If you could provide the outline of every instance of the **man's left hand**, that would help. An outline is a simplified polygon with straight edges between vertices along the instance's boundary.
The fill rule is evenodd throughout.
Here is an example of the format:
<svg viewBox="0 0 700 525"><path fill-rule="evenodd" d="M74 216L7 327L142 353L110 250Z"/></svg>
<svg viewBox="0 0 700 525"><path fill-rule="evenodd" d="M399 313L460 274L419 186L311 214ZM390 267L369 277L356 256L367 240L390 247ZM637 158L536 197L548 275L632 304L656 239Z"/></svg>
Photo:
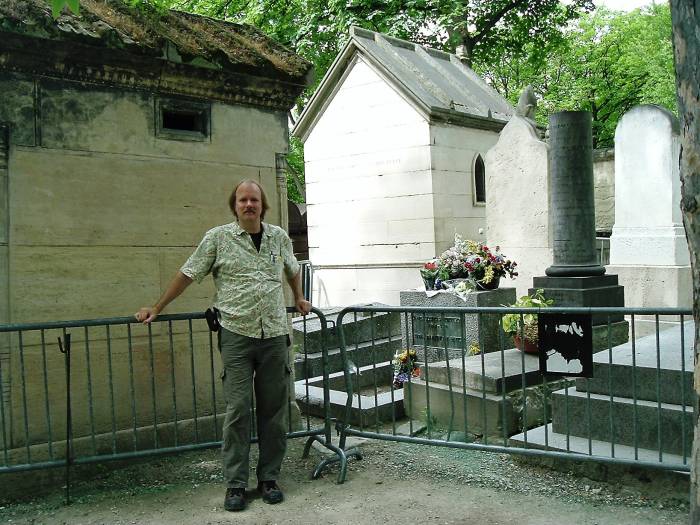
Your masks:
<svg viewBox="0 0 700 525"><path fill-rule="evenodd" d="M301 298L296 300L295 305L297 311L305 315L309 313L310 312L312 307L311 303L303 298Z"/></svg>

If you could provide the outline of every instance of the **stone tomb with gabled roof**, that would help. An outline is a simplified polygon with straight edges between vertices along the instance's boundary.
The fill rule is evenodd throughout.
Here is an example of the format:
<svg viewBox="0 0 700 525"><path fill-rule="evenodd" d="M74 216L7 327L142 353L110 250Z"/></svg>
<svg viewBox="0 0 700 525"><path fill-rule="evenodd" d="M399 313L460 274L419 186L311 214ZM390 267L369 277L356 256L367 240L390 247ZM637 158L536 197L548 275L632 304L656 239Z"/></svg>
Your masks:
<svg viewBox="0 0 700 525"><path fill-rule="evenodd" d="M0 311L0 323L114 316L131 312L136 305L153 303L175 270L210 227L233 220L227 204L228 192L242 178L259 179L271 199L270 223L286 222L286 184L278 184L277 158L288 150L287 112L308 82L312 65L252 27L174 11L158 11L146 4L136 10L117 0L82 0L79 16L66 11L54 22L49 4L43 0L11 0L0 3L0 120L8 134L8 166L0 172L1 203L8 216L0 214L0 267L9 269L10 289L0 288L0 306L9 302L9 311ZM181 311L203 307L211 296L209 287L182 298L176 307Z"/></svg>
<svg viewBox="0 0 700 525"><path fill-rule="evenodd" d="M309 253L315 274L314 301L319 306L375 301L398 305L400 290L420 285L419 265L452 245L455 231L471 239L485 239L481 232L485 227L485 200L491 198L485 185L484 155L497 141L499 132L513 113L513 107L455 56L359 28L351 28L350 37L297 122L292 132L304 141Z"/></svg>
<svg viewBox="0 0 700 525"><path fill-rule="evenodd" d="M287 112L309 81L312 65L250 26L233 24L175 11L157 10L145 2L136 9L119 0L81 0L78 16L65 9L56 21L46 0L2 0L0 12L0 324L128 316L144 305L153 304L208 229L233 220L227 201L232 187L245 177L260 181L271 201L266 221L286 226L287 201L284 155L288 152ZM126 329L116 326L111 330L113 369L108 367L104 327L90 329L89 361L75 357L74 422L76 440L88 432L108 432L154 421L147 407L158 406L158 421L172 420L173 392L168 382L171 372L186 390L178 400L178 418L196 415L191 380L197 375L200 416L213 409L202 401L213 388L208 362L190 368L187 329L177 329L173 339L175 363L171 363L165 324L154 323L154 356L143 336L146 328L135 327L128 351L136 375L128 376ZM10 448L43 442L50 433L47 414L62 414L65 403L64 359L56 347L56 332L46 332L46 361L35 333L26 333L21 361L16 336L0 335L0 373L6 421L2 421L2 437ZM213 285L208 279L200 286L193 286L168 309L168 313L201 311L211 304ZM199 359L209 355L209 332L198 325L193 341ZM88 348L82 329L74 329L75 346L87 360ZM64 421L58 415L51 420L54 439L60 439ZM150 368L159 379L156 401L151 397ZM118 403L113 413L99 403L112 396ZM88 425L87 400L95 401L94 420ZM84 379L93 373L91 392ZM131 396L135 396L133 416L129 406ZM28 383L25 394L22 383L25 372Z"/></svg>

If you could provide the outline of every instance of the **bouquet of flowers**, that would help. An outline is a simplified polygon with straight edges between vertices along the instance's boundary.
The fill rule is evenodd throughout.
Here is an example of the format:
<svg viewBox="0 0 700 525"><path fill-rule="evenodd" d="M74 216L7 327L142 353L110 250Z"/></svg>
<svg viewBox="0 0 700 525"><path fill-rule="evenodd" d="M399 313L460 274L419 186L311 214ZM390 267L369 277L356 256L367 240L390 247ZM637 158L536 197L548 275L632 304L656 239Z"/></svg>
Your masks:
<svg viewBox="0 0 700 525"><path fill-rule="evenodd" d="M517 264L499 253L499 246L493 250L484 244L469 240L464 240L459 234L455 234L454 245L446 250L438 257L426 263L420 271L429 290L431 285L436 289L441 289L444 281L452 279L469 279L471 288L482 288L497 287L499 278L507 275L514 279L518 274L516 270Z"/></svg>
<svg viewBox="0 0 700 525"><path fill-rule="evenodd" d="M487 285L507 275L511 278L517 277L517 263L505 258L505 256L499 253L499 247L497 246L494 251L484 244L471 241L466 241L468 248L468 252L465 258L464 265L466 269L468 278L476 283Z"/></svg>
<svg viewBox="0 0 700 525"><path fill-rule="evenodd" d="M419 377L420 373L420 369L417 363L416 350L404 350L404 351L396 353L392 362L394 371L393 378L393 386L396 388L401 388L404 383L408 382L410 377Z"/></svg>

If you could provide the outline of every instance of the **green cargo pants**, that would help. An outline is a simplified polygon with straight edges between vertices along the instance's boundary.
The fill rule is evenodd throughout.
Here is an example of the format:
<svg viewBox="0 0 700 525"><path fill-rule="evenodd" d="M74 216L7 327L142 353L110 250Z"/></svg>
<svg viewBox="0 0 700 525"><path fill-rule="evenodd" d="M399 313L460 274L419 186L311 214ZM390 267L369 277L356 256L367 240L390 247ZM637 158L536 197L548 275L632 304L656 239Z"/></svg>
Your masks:
<svg viewBox="0 0 700 525"><path fill-rule="evenodd" d="M253 402L253 385L255 392L255 410L259 451L259 456L256 474L259 482L278 479L286 448L288 386L290 371L287 360L287 335L265 339L257 339L239 335L222 328L220 334L220 344L223 367L222 377L224 394L227 406L223 429L222 457L224 478L228 486L234 488L244 488L248 486L251 427L251 410Z"/></svg>

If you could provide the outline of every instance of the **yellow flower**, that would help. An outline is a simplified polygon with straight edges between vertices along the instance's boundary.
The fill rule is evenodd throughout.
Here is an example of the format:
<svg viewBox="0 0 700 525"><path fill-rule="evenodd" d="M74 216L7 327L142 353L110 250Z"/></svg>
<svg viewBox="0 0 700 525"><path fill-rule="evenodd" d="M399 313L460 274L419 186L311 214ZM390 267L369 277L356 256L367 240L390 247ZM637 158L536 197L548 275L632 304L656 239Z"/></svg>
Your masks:
<svg viewBox="0 0 700 525"><path fill-rule="evenodd" d="M492 266L487 266L484 272L484 276L482 280L483 283L489 283L493 280L494 276L494 270Z"/></svg>

